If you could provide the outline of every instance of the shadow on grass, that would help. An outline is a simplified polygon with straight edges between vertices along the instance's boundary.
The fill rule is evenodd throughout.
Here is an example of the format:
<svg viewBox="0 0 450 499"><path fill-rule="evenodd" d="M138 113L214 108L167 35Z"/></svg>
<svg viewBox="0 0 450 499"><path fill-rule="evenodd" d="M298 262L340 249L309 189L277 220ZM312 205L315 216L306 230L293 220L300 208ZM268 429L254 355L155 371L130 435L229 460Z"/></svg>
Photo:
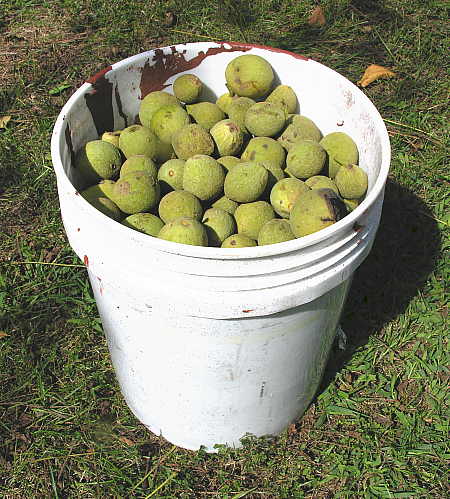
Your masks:
<svg viewBox="0 0 450 499"><path fill-rule="evenodd" d="M389 322L404 312L410 302L424 285L436 266L440 249L440 231L432 213L425 203L411 191L392 180L387 181L382 215L377 235L372 249L368 257L356 272L343 313L341 324L347 336L347 347L345 351L336 350L329 360L318 394L322 392L351 358L355 350L365 345L371 335L379 331Z"/></svg>

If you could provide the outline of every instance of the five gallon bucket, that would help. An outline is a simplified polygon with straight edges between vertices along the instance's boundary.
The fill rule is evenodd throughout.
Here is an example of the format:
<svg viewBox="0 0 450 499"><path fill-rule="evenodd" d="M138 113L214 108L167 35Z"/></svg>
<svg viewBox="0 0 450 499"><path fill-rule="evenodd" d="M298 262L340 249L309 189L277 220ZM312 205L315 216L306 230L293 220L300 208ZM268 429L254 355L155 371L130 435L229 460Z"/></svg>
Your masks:
<svg viewBox="0 0 450 499"><path fill-rule="evenodd" d="M95 76L71 97L59 115L52 138L52 152L63 221L70 244L87 267L115 369L125 400L138 419L155 433L184 448L214 450L215 443L239 446L243 435L277 435L306 410L321 379L353 273L370 251L379 223L390 158L389 140L382 118L368 98L344 77L319 63L285 51L251 45L207 42L173 46L149 51L121 61ZM79 196L77 172L73 166L73 155L83 144L107 130L120 129L135 122L141 100L150 90L171 90L171 83L182 73L194 73L207 84L211 101L226 92L224 70L230 60L244 53L258 54L270 62L281 82L292 87L299 97L300 113L314 120L324 134L342 130L356 141L360 155L359 165L368 173L369 191L361 205L339 222L312 235L279 244L241 249L204 248L173 243L138 233L104 216Z"/></svg>

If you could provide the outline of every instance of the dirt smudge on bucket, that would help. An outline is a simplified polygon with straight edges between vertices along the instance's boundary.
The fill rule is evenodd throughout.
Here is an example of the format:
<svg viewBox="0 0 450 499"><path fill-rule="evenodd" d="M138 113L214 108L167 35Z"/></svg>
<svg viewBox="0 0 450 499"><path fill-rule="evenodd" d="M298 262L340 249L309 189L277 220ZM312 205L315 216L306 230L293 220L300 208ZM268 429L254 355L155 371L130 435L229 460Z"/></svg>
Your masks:
<svg viewBox="0 0 450 499"><path fill-rule="evenodd" d="M142 99L150 92L162 90L171 85L165 83L169 78L179 73L195 68L207 57L224 52L236 52L234 51L244 52L250 50L252 46L226 44L222 43L219 47L211 47L206 52L200 51L198 55L189 60L186 59L185 52L178 52L174 46L171 46L171 53L165 54L162 49L155 49L152 61L147 60L142 69L142 73L140 85L141 95Z"/></svg>
<svg viewBox="0 0 450 499"><path fill-rule="evenodd" d="M114 128L114 117L112 103L113 83L106 78L106 74L113 68L109 66L98 73L91 78L87 80L87 83L91 83L93 87L92 92L85 94L85 98L86 104L92 116L98 135L100 135L106 131L112 131Z"/></svg>
<svg viewBox="0 0 450 499"><path fill-rule="evenodd" d="M71 130L69 124L68 122L65 131L65 136L66 144L68 148L70 154L71 164L72 167L75 167L75 154L73 146Z"/></svg>

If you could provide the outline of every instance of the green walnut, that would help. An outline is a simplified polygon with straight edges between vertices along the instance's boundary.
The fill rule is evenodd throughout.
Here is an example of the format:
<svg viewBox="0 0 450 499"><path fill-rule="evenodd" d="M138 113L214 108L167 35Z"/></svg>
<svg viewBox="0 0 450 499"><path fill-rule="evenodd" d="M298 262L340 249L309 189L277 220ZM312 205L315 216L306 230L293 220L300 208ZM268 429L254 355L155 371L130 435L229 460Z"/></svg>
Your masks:
<svg viewBox="0 0 450 499"><path fill-rule="evenodd" d="M244 138L244 134L238 125L237 125L227 118L218 122L211 128L210 133L215 143L220 156L232 156L236 154L239 154L242 148Z"/></svg>
<svg viewBox="0 0 450 499"><path fill-rule="evenodd" d="M120 135L119 140L119 147L126 158L138 155L144 155L154 160L158 151L158 139L154 133L147 127L139 125L133 125L124 129Z"/></svg>
<svg viewBox="0 0 450 499"><path fill-rule="evenodd" d="M339 169L334 179L337 186L342 197L348 199L358 199L365 195L368 187L368 177L366 172L358 166L353 164L344 164Z"/></svg>
<svg viewBox="0 0 450 499"><path fill-rule="evenodd" d="M164 225L158 234L158 238L178 243L199 246L208 246L208 239L206 229L198 220L186 217L182 217L167 223L169 224Z"/></svg>
<svg viewBox="0 0 450 499"><path fill-rule="evenodd" d="M241 161L257 161L270 162L281 168L284 168L286 155L284 148L274 139L267 137L255 137L250 140L241 156Z"/></svg>
<svg viewBox="0 0 450 499"><path fill-rule="evenodd" d="M155 177L144 172L139 171L137 172L132 172L122 176L115 184L113 191L113 200L124 213L132 214L149 211L157 205L160 197L160 187Z"/></svg>
<svg viewBox="0 0 450 499"><path fill-rule="evenodd" d="M255 55L246 54L235 58L226 66L225 74L227 86L231 93L241 96L248 97L254 99L260 99L268 94L272 86L274 75L271 65L262 57Z"/></svg>
<svg viewBox="0 0 450 499"><path fill-rule="evenodd" d="M359 199L343 199L343 201L349 213L353 211L361 202L361 200Z"/></svg>
<svg viewBox="0 0 450 499"><path fill-rule="evenodd" d="M230 199L239 203L247 203L255 201L262 195L266 187L268 179L268 170L262 165L255 162L242 162L233 167L226 175L224 185L224 194Z"/></svg>
<svg viewBox="0 0 450 499"><path fill-rule="evenodd" d="M277 140L288 152L293 144L301 140L313 140L319 142L322 138L322 134L319 129L313 121L306 117L301 115L291 115L288 119L286 128Z"/></svg>
<svg viewBox="0 0 450 499"><path fill-rule="evenodd" d="M75 158L75 166L85 186L96 183L102 179L110 179L117 176L121 167L122 161L119 149L113 145L102 140L94 140L86 143L78 152Z"/></svg>
<svg viewBox="0 0 450 499"><path fill-rule="evenodd" d="M216 105L226 114L228 114L228 110L229 106L233 100L237 98L236 96L232 96L228 93L226 93L222 95L216 100Z"/></svg>
<svg viewBox="0 0 450 499"><path fill-rule="evenodd" d="M326 188L331 189L337 194L339 194L339 191L334 181L328 177L319 175L315 175L305 180L305 184L311 189L315 189Z"/></svg>
<svg viewBox="0 0 450 499"><path fill-rule="evenodd" d="M239 126L244 133L248 131L245 126L245 116L249 108L253 106L256 102L252 99L245 97L234 97L228 106L228 116L231 121Z"/></svg>
<svg viewBox="0 0 450 499"><path fill-rule="evenodd" d="M153 160L146 156L142 155L136 155L128 158L123 164L120 171L120 176L126 175L128 173L138 171L142 171L147 173L152 176L157 177L158 170L156 165Z"/></svg>
<svg viewBox="0 0 450 499"><path fill-rule="evenodd" d="M286 177L285 172L277 165L271 162L267 161L259 161L259 165L260 164L265 167L268 172L268 179L267 183L266 188L262 196L262 198L266 199L270 199L270 194L273 187L278 181Z"/></svg>
<svg viewBox="0 0 450 499"><path fill-rule="evenodd" d="M274 185L270 194L270 201L273 208L278 215L284 218L289 218L291 212L297 200L310 190L308 186L302 181L296 178L286 178L280 180Z"/></svg>
<svg viewBox="0 0 450 499"><path fill-rule="evenodd" d="M242 161L238 158L234 156L223 156L217 159L217 161L228 171L232 168L237 164L241 162Z"/></svg>
<svg viewBox="0 0 450 499"><path fill-rule="evenodd" d="M186 106L186 110L189 115L194 119L196 123L200 125L204 128L209 131L214 125L224 119L225 119L225 113L215 104L208 102L202 102Z"/></svg>
<svg viewBox="0 0 450 499"><path fill-rule="evenodd" d="M298 104L297 96L291 87L286 85L278 85L271 93L266 99L266 101L271 102L277 104L285 110L286 114L293 113L296 111Z"/></svg>
<svg viewBox="0 0 450 499"><path fill-rule="evenodd" d="M233 215L235 211L238 206L238 203L230 199L225 196L223 196L211 204L212 208L218 208L223 210Z"/></svg>
<svg viewBox="0 0 450 499"><path fill-rule="evenodd" d="M179 130L190 123L189 117L186 111L178 105L167 105L162 107L155 112L151 120L151 125L150 127L154 134L158 137L160 141L167 144L171 144L173 135Z"/></svg>
<svg viewBox="0 0 450 499"><path fill-rule="evenodd" d="M185 161L180 159L170 159L161 165L159 169L157 174L157 178L160 184L162 192L166 193L172 190L182 190L183 177Z"/></svg>
<svg viewBox="0 0 450 499"><path fill-rule="evenodd" d="M157 163L161 164L167 161L176 157L174 150L171 143L165 143L158 139L157 142L156 153L154 159Z"/></svg>
<svg viewBox="0 0 450 499"><path fill-rule="evenodd" d="M121 223L126 226L130 228L140 232L151 236L156 237L161 229L164 225L163 221L155 215L148 213L136 213L125 218Z"/></svg>
<svg viewBox="0 0 450 499"><path fill-rule="evenodd" d="M273 219L266 222L261 228L258 235L258 245L262 246L263 245L275 244L295 239L295 237L292 232L290 224L288 220L284 219Z"/></svg>
<svg viewBox="0 0 450 499"><path fill-rule="evenodd" d="M279 105L269 102L258 102L248 109L245 115L245 126L248 131L255 136L266 137L272 137L278 134L284 128L286 120L286 113Z"/></svg>
<svg viewBox="0 0 450 499"><path fill-rule="evenodd" d="M221 246L223 248L235 248L252 247L257 246L257 241L245 235L241 234L235 234L230 236L224 240Z"/></svg>
<svg viewBox="0 0 450 499"><path fill-rule="evenodd" d="M200 79L196 76L192 74L185 74L176 78L173 84L173 90L176 97L181 101L187 104L191 104L197 102L201 94L203 89L203 85Z"/></svg>
<svg viewBox="0 0 450 499"><path fill-rule="evenodd" d="M97 197L88 199L87 200L92 206L101 212L105 215L114 220L119 221L123 216L123 214L117 205L111 200L105 197Z"/></svg>
<svg viewBox="0 0 450 499"><path fill-rule="evenodd" d="M302 195L293 207L290 217L290 223L292 231L296 237L302 237L316 232L333 224L343 218L347 213L344 203L334 191L330 189L312 189Z"/></svg>
<svg viewBox="0 0 450 499"><path fill-rule="evenodd" d="M103 180L96 184L87 188L81 192L81 195L87 200L93 199L101 197L106 197L112 200L112 194L115 182L107 179L108 180Z"/></svg>
<svg viewBox="0 0 450 499"><path fill-rule="evenodd" d="M209 246L220 247L225 239L236 232L236 224L232 215L223 209L215 208L207 209L203 215L202 222L206 228L208 236Z"/></svg>
<svg viewBox="0 0 450 499"><path fill-rule="evenodd" d="M237 232L253 239L257 240L260 229L266 222L275 218L275 213L271 205L264 201L255 201L255 202L240 204L237 208L234 214L238 230Z"/></svg>
<svg viewBox="0 0 450 499"><path fill-rule="evenodd" d="M328 157L328 173L330 178L334 179L339 169L342 165L357 164L359 156L358 150L356 145L352 138L343 132L333 132L323 137L320 142L321 146L326 150Z"/></svg>
<svg viewBox="0 0 450 499"><path fill-rule="evenodd" d="M326 158L326 152L318 142L310 140L302 140L295 143L290 150L286 159L287 170L291 174L300 179L305 179L319 174L324 166Z"/></svg>
<svg viewBox="0 0 450 499"><path fill-rule="evenodd" d="M209 156L205 155L196 155L186 160L183 177L183 189L193 194L201 200L206 201L220 196L223 191L225 176L225 169L216 160Z"/></svg>
<svg viewBox="0 0 450 499"><path fill-rule="evenodd" d="M162 197L158 208L159 216L166 224L180 217L187 217L199 220L201 219L203 213L203 209L198 198L189 192L182 190L172 191Z"/></svg>
<svg viewBox="0 0 450 499"><path fill-rule="evenodd" d="M214 143L210 134L204 128L197 124L191 124L184 127L174 134L172 141L173 148L178 158L186 160L195 155L201 154L206 155L211 155L214 150Z"/></svg>
<svg viewBox="0 0 450 499"><path fill-rule="evenodd" d="M116 131L102 133L101 140L105 141L110 143L116 147L119 148L119 138L121 133L121 130Z"/></svg>
<svg viewBox="0 0 450 499"><path fill-rule="evenodd" d="M180 104L177 98L173 95L163 91L155 91L146 95L144 99L142 100L139 111L139 118L142 125L150 128L151 124L151 120L155 112L160 108L167 105L178 105Z"/></svg>

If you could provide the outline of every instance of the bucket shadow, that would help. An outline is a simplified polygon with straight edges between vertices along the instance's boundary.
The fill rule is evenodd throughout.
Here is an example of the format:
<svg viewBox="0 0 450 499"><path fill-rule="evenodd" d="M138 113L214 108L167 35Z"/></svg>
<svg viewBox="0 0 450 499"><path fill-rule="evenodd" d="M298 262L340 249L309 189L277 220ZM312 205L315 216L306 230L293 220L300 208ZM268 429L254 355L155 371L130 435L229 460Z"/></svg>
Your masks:
<svg viewBox="0 0 450 499"><path fill-rule="evenodd" d="M347 345L344 352L335 347L326 368L317 396L333 381L336 375L348 362L356 350L364 346L371 335L378 332L389 322L404 312L410 302L424 285L436 266L441 244L439 228L430 210L423 201L411 191L392 180L388 179L380 224L373 247L368 257L355 273L354 277L341 320L342 327L347 336Z"/></svg>

